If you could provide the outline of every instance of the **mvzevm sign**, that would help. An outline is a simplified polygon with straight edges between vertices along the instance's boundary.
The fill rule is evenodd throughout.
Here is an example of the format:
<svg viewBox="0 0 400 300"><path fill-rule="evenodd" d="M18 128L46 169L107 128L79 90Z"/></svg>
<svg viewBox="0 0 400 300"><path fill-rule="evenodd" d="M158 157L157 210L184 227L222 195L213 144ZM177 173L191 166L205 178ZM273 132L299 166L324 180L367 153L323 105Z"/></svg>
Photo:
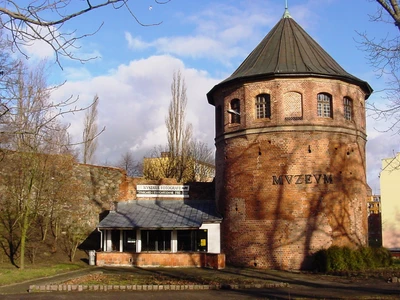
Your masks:
<svg viewBox="0 0 400 300"><path fill-rule="evenodd" d="M178 198L188 198L189 196L189 186L187 185L137 185L137 197L155 197Z"/></svg>
<svg viewBox="0 0 400 300"><path fill-rule="evenodd" d="M272 183L273 185L294 184L310 184L314 183L319 184L333 184L333 176L330 174L303 174L299 175L288 175L272 176Z"/></svg>

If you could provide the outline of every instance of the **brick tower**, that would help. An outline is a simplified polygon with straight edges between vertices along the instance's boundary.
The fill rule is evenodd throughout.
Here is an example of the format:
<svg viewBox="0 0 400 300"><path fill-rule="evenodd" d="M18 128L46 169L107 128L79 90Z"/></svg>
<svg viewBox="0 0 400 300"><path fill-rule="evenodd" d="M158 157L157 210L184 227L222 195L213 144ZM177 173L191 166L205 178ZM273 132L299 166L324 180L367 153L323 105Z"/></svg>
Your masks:
<svg viewBox="0 0 400 300"><path fill-rule="evenodd" d="M214 87L207 95L209 103L215 106L216 131L216 196L218 208L223 217L221 242L228 264L253 267L283 269L305 269L311 266L310 255L321 249L334 245L355 247L367 244L367 193L365 151L366 141L365 118L365 101L372 92L371 87L365 82L349 74L336 62L293 20L286 9L283 17L231 76Z"/></svg>

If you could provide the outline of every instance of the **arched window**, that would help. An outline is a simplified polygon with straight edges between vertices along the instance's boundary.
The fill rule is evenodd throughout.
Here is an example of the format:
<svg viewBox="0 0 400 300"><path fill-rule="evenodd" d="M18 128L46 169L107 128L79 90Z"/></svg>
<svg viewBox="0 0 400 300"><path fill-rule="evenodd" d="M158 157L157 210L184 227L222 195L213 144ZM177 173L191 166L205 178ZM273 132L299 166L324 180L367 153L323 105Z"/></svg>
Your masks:
<svg viewBox="0 0 400 300"><path fill-rule="evenodd" d="M284 94L283 99L283 104L285 120L301 120L303 116L302 101L302 96L300 93L296 92L289 92Z"/></svg>
<svg viewBox="0 0 400 300"><path fill-rule="evenodd" d="M257 96L256 101L256 117L257 119L264 118L271 118L271 105L270 94L261 94Z"/></svg>
<svg viewBox="0 0 400 300"><path fill-rule="evenodd" d="M353 107L352 109L353 103L350 97L344 97L343 100L344 114L344 118L349 121L352 120L352 115Z"/></svg>
<svg viewBox="0 0 400 300"><path fill-rule="evenodd" d="M233 99L230 104L231 112L230 110L231 118L231 123L235 123L239 124L240 122L240 100L238 99Z"/></svg>
<svg viewBox="0 0 400 300"><path fill-rule="evenodd" d="M332 98L330 94L324 93L319 93L317 97L317 113L319 117L332 118Z"/></svg>
<svg viewBox="0 0 400 300"><path fill-rule="evenodd" d="M215 127L216 125L216 131L219 132L222 130L223 125L223 120L222 109L220 105L219 104L216 108L216 116L215 123L216 121Z"/></svg>

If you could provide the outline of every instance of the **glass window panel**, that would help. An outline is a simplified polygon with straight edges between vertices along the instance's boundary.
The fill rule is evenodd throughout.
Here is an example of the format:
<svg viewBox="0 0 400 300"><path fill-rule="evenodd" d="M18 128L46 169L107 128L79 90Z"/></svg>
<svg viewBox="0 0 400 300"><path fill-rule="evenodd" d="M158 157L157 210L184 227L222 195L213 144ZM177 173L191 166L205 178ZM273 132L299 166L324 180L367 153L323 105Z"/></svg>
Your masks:
<svg viewBox="0 0 400 300"><path fill-rule="evenodd" d="M169 230L142 230L141 232L142 250L145 251L171 251L171 231Z"/></svg>
<svg viewBox="0 0 400 300"><path fill-rule="evenodd" d="M325 93L319 93L317 97L317 115L321 117L332 118L332 112L331 108L332 104L332 99L330 95Z"/></svg>
<svg viewBox="0 0 400 300"><path fill-rule="evenodd" d="M256 99L256 118L260 119L261 118L271 118L271 108L270 95L268 94L260 94L262 95L258 95Z"/></svg>
<svg viewBox="0 0 400 300"><path fill-rule="evenodd" d="M240 101L239 99L235 99L231 101L231 110L232 110L238 113L237 114L233 113L231 113L231 123L240 123Z"/></svg>

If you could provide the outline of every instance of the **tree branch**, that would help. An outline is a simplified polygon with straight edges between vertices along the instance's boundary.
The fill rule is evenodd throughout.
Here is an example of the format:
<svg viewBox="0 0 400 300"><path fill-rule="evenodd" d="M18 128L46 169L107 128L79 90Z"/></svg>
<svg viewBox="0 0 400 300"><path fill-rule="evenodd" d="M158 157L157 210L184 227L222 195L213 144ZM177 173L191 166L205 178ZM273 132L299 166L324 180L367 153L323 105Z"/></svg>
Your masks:
<svg viewBox="0 0 400 300"><path fill-rule="evenodd" d="M62 69L60 58L63 57L84 62L95 58L84 59L74 56L71 49L77 49L76 42L79 40L95 34L102 28L103 21L94 32L84 34L75 36L76 31L70 32L62 32L62 26L73 19L84 15L90 12L109 6L116 10L124 7L137 23L142 26L155 26L161 24L162 22L148 24L142 23L129 6L129 0L108 0L96 1L97 4L93 4L91 0L86 0L84 6L68 13L64 12L73 5L71 0L49 0L40 2L33 0L25 7L15 1L7 0L0 5L0 25L8 34L9 39L15 49L27 57L27 53L23 51L22 46L30 46L36 41L42 40L49 45L55 54L55 60ZM156 4L162 5L172 1L170 0L164 1L154 0Z"/></svg>

